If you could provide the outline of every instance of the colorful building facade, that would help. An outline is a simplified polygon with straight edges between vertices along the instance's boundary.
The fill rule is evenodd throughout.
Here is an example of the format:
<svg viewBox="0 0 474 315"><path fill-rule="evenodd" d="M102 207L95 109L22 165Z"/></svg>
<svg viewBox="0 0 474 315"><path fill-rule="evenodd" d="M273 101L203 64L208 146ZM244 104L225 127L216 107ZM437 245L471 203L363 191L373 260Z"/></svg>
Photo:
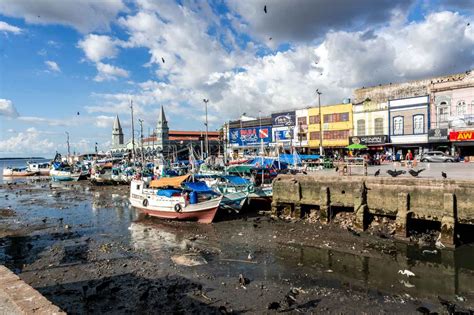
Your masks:
<svg viewBox="0 0 474 315"><path fill-rule="evenodd" d="M322 123L322 144L323 148L343 148L349 144L349 138L352 134L353 122L352 103L342 104L324 106L321 107L321 114L323 118ZM308 109L308 125L309 141L308 139L309 148L313 150L319 148L320 140L320 126L319 107L313 107Z"/></svg>

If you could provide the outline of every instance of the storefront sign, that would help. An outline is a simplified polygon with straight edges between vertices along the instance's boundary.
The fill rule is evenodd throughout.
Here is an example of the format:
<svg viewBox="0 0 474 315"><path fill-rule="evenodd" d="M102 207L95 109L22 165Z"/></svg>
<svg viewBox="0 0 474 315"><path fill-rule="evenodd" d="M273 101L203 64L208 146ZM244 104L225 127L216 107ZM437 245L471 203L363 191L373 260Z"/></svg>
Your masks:
<svg viewBox="0 0 474 315"><path fill-rule="evenodd" d="M371 145L384 144L387 142L388 136L386 135L375 135L373 136L364 136L354 137L350 137L350 144L356 144Z"/></svg>
<svg viewBox="0 0 474 315"><path fill-rule="evenodd" d="M287 112L272 114L272 123L273 127L295 126L295 122L296 118L295 111L290 111L288 112Z"/></svg>
<svg viewBox="0 0 474 315"><path fill-rule="evenodd" d="M468 131L456 131L450 132L449 137L450 141L474 141L474 130L470 130Z"/></svg>
<svg viewBox="0 0 474 315"><path fill-rule="evenodd" d="M431 142L447 142L448 140L448 129L444 128L437 128L435 129L430 129L428 132L428 141Z"/></svg>
<svg viewBox="0 0 474 315"><path fill-rule="evenodd" d="M229 131L229 140L231 144L237 144L240 146L254 145L258 145L262 142L266 144L271 142L272 136L272 128L269 126L262 127L244 128L231 128Z"/></svg>
<svg viewBox="0 0 474 315"><path fill-rule="evenodd" d="M279 142L282 141L282 142L286 141L290 141L293 137L293 129L287 128L289 129L283 130L273 130L274 134L274 140L275 142Z"/></svg>

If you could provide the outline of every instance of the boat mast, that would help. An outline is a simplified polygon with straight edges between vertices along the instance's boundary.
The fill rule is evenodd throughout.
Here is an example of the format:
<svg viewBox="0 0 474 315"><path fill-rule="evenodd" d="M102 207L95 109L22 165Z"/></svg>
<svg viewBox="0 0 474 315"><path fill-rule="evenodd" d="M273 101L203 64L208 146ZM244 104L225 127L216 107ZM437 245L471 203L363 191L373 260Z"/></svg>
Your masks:
<svg viewBox="0 0 474 315"><path fill-rule="evenodd" d="M69 136L69 132L65 131L67 132L65 132L67 136L67 163L69 163L70 153L70 147Z"/></svg>
<svg viewBox="0 0 474 315"><path fill-rule="evenodd" d="M131 115L131 119L132 137L132 158L135 163L135 149L134 132L134 124L133 107L133 102L131 98L130 99L130 103Z"/></svg>
<svg viewBox="0 0 474 315"><path fill-rule="evenodd" d="M143 119L138 119L138 120L140 124L140 132L141 148L141 155L142 163L146 162L145 161L144 159L143 144Z"/></svg>

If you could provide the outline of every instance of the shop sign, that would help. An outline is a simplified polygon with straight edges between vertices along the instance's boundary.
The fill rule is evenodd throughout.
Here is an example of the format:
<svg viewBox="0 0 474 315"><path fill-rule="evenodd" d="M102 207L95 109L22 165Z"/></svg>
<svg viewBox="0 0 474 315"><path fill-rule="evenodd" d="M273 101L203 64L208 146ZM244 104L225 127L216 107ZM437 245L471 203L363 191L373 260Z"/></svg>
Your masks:
<svg viewBox="0 0 474 315"><path fill-rule="evenodd" d="M295 126L295 122L296 118L295 111L291 111L287 112L279 113L272 114L272 123L273 127L278 127Z"/></svg>
<svg viewBox="0 0 474 315"><path fill-rule="evenodd" d="M470 130L468 131L456 131L450 132L449 137L450 141L474 141L474 130Z"/></svg>
<svg viewBox="0 0 474 315"><path fill-rule="evenodd" d="M428 141L431 142L446 142L448 139L448 129L444 128L436 128L434 129L430 129L428 132Z"/></svg>
<svg viewBox="0 0 474 315"><path fill-rule="evenodd" d="M360 136L350 137L349 139L350 144L356 144L371 145L384 144L387 142L388 136L386 135L375 135L373 136Z"/></svg>
<svg viewBox="0 0 474 315"><path fill-rule="evenodd" d="M240 146L254 145L258 145L262 142L266 144L271 142L272 134L272 128L269 126L262 127L242 128L230 128L229 133L229 139L230 143L234 144L238 144Z"/></svg>

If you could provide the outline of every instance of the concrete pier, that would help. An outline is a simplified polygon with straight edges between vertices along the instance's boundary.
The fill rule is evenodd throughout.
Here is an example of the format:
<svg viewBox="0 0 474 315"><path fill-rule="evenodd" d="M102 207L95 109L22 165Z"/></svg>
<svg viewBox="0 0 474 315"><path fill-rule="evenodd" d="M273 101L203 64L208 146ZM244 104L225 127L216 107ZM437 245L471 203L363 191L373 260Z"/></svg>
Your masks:
<svg viewBox="0 0 474 315"><path fill-rule="evenodd" d="M360 230L365 230L370 223L369 218L373 216L386 216L395 218L396 226L396 238L405 239L409 236L407 227L412 219L417 219L441 222L441 242L448 247L454 247L457 241L456 227L458 223L474 225L474 181L462 180L396 178L356 177L325 176L323 177L298 175L280 175L274 180L272 209L275 215L281 214L285 208L292 209L291 216L299 217L306 212L299 209L319 210L322 222L330 222L334 208L352 208L355 214L354 226Z"/></svg>

